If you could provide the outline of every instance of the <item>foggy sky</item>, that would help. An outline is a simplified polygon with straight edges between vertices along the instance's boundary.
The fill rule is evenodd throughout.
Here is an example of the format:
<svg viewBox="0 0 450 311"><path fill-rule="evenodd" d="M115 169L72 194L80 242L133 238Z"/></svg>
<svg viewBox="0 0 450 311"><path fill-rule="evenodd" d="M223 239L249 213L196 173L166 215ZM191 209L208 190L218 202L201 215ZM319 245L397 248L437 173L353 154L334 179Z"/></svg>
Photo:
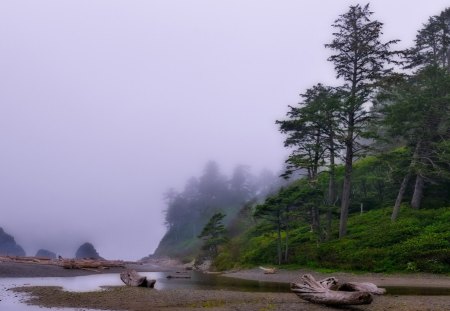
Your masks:
<svg viewBox="0 0 450 311"><path fill-rule="evenodd" d="M298 102L298 94L318 82L335 84L332 65L325 60L330 53L322 46L331 40L331 23L355 1L324 0L320 1L208 0L115 1L111 0L41 1L0 0L0 226L15 237L30 256L40 248L47 248L64 256L73 256L77 247L85 241L91 241L102 256L109 258L138 259L153 252L164 232L162 194L169 186L181 189L189 176L198 176L207 160L216 160L226 173L239 163L251 165L255 173L264 168L278 171L286 154L274 121L284 117L287 107ZM371 4L377 18L385 23L385 39L402 39L401 47L411 46L417 30L429 17L443 10L449 1L372 0Z"/></svg>

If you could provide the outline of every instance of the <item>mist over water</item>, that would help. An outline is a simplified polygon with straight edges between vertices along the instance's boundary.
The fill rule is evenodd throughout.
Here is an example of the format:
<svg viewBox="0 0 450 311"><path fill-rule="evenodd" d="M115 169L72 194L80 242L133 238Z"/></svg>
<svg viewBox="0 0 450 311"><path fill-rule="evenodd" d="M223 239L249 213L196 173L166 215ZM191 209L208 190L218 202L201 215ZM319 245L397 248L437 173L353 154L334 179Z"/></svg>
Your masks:
<svg viewBox="0 0 450 311"><path fill-rule="evenodd" d="M283 149L282 138L273 121L283 118L288 106L299 102L298 93L318 81L333 84L331 65L326 63L327 52L322 46L331 39L331 22L355 1L285 1L281 4L271 1L210 1L204 0L180 1L15 1L0 2L0 227L13 236L30 256L42 247L65 257L73 257L77 247L90 241L104 258L138 259L153 252L165 231L163 217L163 193L171 187L181 191L189 177L200 175L205 163L214 159L228 176L237 164L248 164L256 175L265 167L275 173L280 170L287 151ZM448 5L447 1L415 3L413 7L406 1L373 0L371 4L377 18L386 23L385 37L406 38L401 45L409 46L417 29L429 17ZM399 11L409 19L398 18Z"/></svg>

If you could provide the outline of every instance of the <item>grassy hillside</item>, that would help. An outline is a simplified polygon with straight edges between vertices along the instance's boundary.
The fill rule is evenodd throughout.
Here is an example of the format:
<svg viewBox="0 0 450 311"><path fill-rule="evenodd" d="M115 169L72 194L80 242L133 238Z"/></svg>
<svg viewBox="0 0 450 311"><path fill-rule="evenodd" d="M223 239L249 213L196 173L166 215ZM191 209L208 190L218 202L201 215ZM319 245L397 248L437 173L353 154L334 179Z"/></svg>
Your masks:
<svg viewBox="0 0 450 311"><path fill-rule="evenodd" d="M348 236L343 239L319 243L308 225L298 226L290 232L289 263L295 265L316 268L326 268L344 270L382 272L405 271L443 273L450 273L450 208L445 208L425 210L413 210L403 206L401 218L393 224L390 220L391 208L373 210L365 213L352 215L349 220ZM235 238L227 245L222 248L222 252L216 259L215 263L218 269L229 269L235 266L248 266L266 264L275 265L277 256L276 241L276 235L268 233L263 223L248 230L242 235Z"/></svg>

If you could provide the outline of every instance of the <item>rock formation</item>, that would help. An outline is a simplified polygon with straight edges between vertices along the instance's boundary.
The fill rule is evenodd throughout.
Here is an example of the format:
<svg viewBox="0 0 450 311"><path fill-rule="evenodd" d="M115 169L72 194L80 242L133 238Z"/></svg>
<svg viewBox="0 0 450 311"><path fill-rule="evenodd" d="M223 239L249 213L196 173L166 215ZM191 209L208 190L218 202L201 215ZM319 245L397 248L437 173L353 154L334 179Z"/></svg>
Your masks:
<svg viewBox="0 0 450 311"><path fill-rule="evenodd" d="M0 255L19 256L25 256L25 252L21 246L16 243L14 237L8 234L0 227Z"/></svg>
<svg viewBox="0 0 450 311"><path fill-rule="evenodd" d="M98 253L92 244L87 242L80 246L76 252L75 257L75 258L80 259L84 259L82 258L89 259L103 259Z"/></svg>
<svg viewBox="0 0 450 311"><path fill-rule="evenodd" d="M39 249L36 254L35 257L40 257L52 259L56 259L56 254L48 250L44 249Z"/></svg>

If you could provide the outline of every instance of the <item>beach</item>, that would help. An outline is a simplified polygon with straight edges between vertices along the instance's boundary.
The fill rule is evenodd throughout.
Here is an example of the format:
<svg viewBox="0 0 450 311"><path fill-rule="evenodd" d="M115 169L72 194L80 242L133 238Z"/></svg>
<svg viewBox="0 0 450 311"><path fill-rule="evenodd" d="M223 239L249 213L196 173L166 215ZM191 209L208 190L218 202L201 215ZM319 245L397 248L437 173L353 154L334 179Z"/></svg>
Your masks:
<svg viewBox="0 0 450 311"><path fill-rule="evenodd" d="M66 307L78 309L123 310L143 311L148 310L193 310L204 309L220 311L237 310L262 311L277 310L281 311L302 310L359 310L363 311L394 310L414 311L437 310L448 310L450 306L450 296L394 295L375 296L372 304L342 308L327 307L307 302L298 298L295 294L287 292L257 292L226 290L185 288L164 290L128 287L124 286L107 288L101 291L83 292L69 292L57 287L41 287L25 286L13 289L14 292L27 294L26 303L47 307ZM311 273L317 278L328 276L334 276L343 281L372 282L379 286L405 286L450 287L450 278L446 276L429 274L399 274L387 275L383 274L319 273L306 270L281 270L274 274L264 274L260 269L249 269L222 274L225 277L285 283L293 282L305 273ZM2 262L0 266L0 278L53 276L66 277L88 275L95 273L91 271L61 269L61 267L29 264L7 263ZM180 271L181 266L165 266L160 263L150 263L146 264L127 264L127 268L132 268L142 272L147 271ZM119 273L121 269L113 268L98 273Z"/></svg>

